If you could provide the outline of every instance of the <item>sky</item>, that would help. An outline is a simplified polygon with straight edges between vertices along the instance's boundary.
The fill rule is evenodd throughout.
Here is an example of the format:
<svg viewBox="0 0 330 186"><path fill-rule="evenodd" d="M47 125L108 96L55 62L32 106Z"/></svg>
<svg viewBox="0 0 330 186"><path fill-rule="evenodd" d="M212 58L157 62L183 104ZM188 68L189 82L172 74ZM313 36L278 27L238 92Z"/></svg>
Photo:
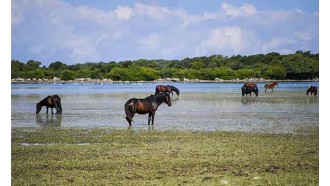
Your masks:
<svg viewBox="0 0 330 186"><path fill-rule="evenodd" d="M103 62L145 59L175 59L180 60L187 57L209 56L214 54L223 56L265 54L272 52L283 54L293 53L299 50L319 53L319 2L314 0L244 0L233 0L229 1L215 0L206 1L174 0L161 1L157 0L142 0L138 1L120 0L105 1L97 0L11 0L11 58L25 63L29 60L39 61L46 66L53 62L58 61L68 64L73 64L89 62Z"/></svg>

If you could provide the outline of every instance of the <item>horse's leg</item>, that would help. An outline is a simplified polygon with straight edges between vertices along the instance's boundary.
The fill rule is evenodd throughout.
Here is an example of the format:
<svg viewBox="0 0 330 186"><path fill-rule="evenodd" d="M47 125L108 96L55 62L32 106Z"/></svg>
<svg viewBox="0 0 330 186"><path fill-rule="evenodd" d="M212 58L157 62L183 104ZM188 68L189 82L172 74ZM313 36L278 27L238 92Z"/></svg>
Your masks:
<svg viewBox="0 0 330 186"><path fill-rule="evenodd" d="M136 105L137 101L134 101L128 104L126 103L124 107L125 111L126 117L125 117L129 124L130 126L132 121L133 121L132 119L134 116L136 112Z"/></svg>
<svg viewBox="0 0 330 186"><path fill-rule="evenodd" d="M54 108L56 109L56 113L58 113L58 106L55 100L54 102Z"/></svg>
<svg viewBox="0 0 330 186"><path fill-rule="evenodd" d="M129 119L126 115L126 119L129 124L130 126L131 124L131 119Z"/></svg>
<svg viewBox="0 0 330 186"><path fill-rule="evenodd" d="M151 111L148 116L148 125L150 125L150 122L152 115ZM152 122L152 124L153 124L153 123Z"/></svg>
<svg viewBox="0 0 330 186"><path fill-rule="evenodd" d="M129 124L130 125L131 125L132 119L134 115L134 113L132 112L130 113L126 113L126 117L125 117Z"/></svg>
<svg viewBox="0 0 330 186"><path fill-rule="evenodd" d="M47 110L46 109L46 114L48 114L48 106L46 106Z"/></svg>
<svg viewBox="0 0 330 186"><path fill-rule="evenodd" d="M152 125L154 125L154 120L155 112L152 112Z"/></svg>
<svg viewBox="0 0 330 186"><path fill-rule="evenodd" d="M125 117L129 124L130 125L131 125L132 119L134 115L134 111L133 113L130 109L130 113L126 113L126 117Z"/></svg>
<svg viewBox="0 0 330 186"><path fill-rule="evenodd" d="M273 93L273 89L272 87L272 91Z"/></svg>

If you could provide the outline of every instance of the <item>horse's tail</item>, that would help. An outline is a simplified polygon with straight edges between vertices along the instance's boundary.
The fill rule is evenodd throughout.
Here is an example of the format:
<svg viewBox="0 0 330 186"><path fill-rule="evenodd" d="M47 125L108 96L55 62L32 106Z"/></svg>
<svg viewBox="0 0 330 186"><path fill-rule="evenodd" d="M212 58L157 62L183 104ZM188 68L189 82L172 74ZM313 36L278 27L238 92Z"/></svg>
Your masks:
<svg viewBox="0 0 330 186"><path fill-rule="evenodd" d="M133 98L129 100L125 103L124 108L126 116L127 117L125 117L129 124L130 126L132 121L133 123L134 121L132 119L134 115L135 111L135 107L136 99Z"/></svg>

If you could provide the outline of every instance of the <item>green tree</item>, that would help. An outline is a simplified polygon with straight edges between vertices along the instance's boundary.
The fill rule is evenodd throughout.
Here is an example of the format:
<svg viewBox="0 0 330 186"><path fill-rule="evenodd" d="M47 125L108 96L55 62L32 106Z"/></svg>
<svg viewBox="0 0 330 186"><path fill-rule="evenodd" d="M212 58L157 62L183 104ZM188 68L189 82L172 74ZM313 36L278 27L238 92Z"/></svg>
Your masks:
<svg viewBox="0 0 330 186"><path fill-rule="evenodd" d="M27 70L35 70L40 68L41 62L32 60L29 60L26 65Z"/></svg>
<svg viewBox="0 0 330 186"><path fill-rule="evenodd" d="M230 68L226 66L221 66L223 67L219 67L217 70L217 74L218 78L226 80L230 80L235 78L235 74L234 70L233 70Z"/></svg>
<svg viewBox="0 0 330 186"><path fill-rule="evenodd" d="M82 70L78 70L76 73L76 77L79 78L90 78L91 77L91 73L90 70L86 69L80 69Z"/></svg>
<svg viewBox="0 0 330 186"><path fill-rule="evenodd" d="M24 65L25 67L25 64L20 62L21 61L15 60L11 60L11 79L22 77L21 74L21 72L23 68Z"/></svg>
<svg viewBox="0 0 330 186"><path fill-rule="evenodd" d="M271 66L266 69L265 68L262 72L262 75L261 76L267 79L275 79L280 80L285 79L286 75L286 72L284 67L278 66Z"/></svg>
<svg viewBox="0 0 330 186"><path fill-rule="evenodd" d="M61 79L62 80L66 81L69 80L74 80L75 79L75 75L73 71L69 70L65 69L67 70L63 70L61 73L61 77L60 75Z"/></svg>
<svg viewBox="0 0 330 186"><path fill-rule="evenodd" d="M33 78L40 79L45 78L45 70L41 69L35 69L37 70L30 71L27 73L27 77L32 79Z"/></svg>
<svg viewBox="0 0 330 186"><path fill-rule="evenodd" d="M49 66L49 68L51 68L55 70L62 70L67 69L67 65L59 61L58 61L51 63Z"/></svg>
<svg viewBox="0 0 330 186"><path fill-rule="evenodd" d="M105 75L107 76L105 77L110 78L115 81L124 80L122 81L128 80L128 76L126 71L128 71L124 68L120 67L114 67L110 72Z"/></svg>
<svg viewBox="0 0 330 186"><path fill-rule="evenodd" d="M254 70L250 69L239 69L235 71L235 75L236 77L241 79L250 78L254 78L255 76Z"/></svg>

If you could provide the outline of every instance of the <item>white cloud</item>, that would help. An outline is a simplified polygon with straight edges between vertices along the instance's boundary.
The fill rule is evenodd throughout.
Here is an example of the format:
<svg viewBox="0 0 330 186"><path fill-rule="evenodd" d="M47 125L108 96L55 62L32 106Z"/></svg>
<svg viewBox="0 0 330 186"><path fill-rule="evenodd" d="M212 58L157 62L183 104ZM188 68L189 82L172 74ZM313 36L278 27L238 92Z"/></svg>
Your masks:
<svg viewBox="0 0 330 186"><path fill-rule="evenodd" d="M221 10L225 12L227 16L237 17L240 16L251 16L256 14L257 12L256 8L251 4L245 4L240 7L235 7L227 3L222 3L221 6Z"/></svg>
<svg viewBox="0 0 330 186"><path fill-rule="evenodd" d="M224 51L232 50L235 52L239 52L243 50L245 46L244 35L244 31L239 27L235 26L233 27L227 27L217 28L213 30L210 31L209 37L201 42L201 49L200 47L201 54L205 54L205 55L210 51L217 53L221 53L219 52Z"/></svg>
<svg viewBox="0 0 330 186"><path fill-rule="evenodd" d="M131 18L132 14L132 11L130 7L126 6L122 7L123 6L119 6L115 11L116 15L117 13L118 18L127 20Z"/></svg>
<svg viewBox="0 0 330 186"><path fill-rule="evenodd" d="M264 53L275 51L301 50L302 45L306 49L315 52L318 48L307 48L313 46L318 46L318 13L309 14L296 9L284 10L256 10L253 4L245 4L237 7L227 3L222 3L217 11L207 11L197 14L192 14L181 8L172 8L139 3L130 6L122 5L113 9L103 10L86 6L76 6L57 0L29 1L13 0L12 5L12 57L24 61L33 59L49 63L59 59L67 64L90 61L116 61L129 59L150 58L179 59L201 55L208 55L219 54L223 55Z"/></svg>

